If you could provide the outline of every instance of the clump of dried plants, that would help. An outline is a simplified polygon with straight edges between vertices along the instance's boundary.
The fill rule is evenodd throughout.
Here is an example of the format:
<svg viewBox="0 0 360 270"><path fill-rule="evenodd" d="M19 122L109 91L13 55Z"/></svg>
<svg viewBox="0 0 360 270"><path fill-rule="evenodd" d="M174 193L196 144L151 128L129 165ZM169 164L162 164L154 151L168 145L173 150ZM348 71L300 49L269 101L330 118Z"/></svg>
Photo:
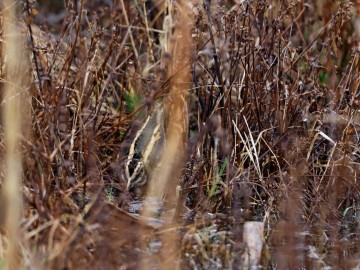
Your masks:
<svg viewBox="0 0 360 270"><path fill-rule="evenodd" d="M17 15L11 22L6 19L8 4L0 3L0 82L2 111L17 95L21 96L20 116L24 121L3 117L0 132L1 172L0 265L13 263L22 268L57 269L122 269L174 267L181 269L243 268L247 249L243 234L244 224L250 221L261 222L263 246L260 263L263 268L285 269L340 268L359 268L359 216L360 205L358 175L360 169L359 30L360 3L349 1L206 0L88 1L37 1L16 1L13 7ZM160 168L151 173L151 184L135 190L124 180L124 166L128 163L127 151L147 118L159 105L165 108L164 130L167 140ZM21 180L17 187L22 204L9 207L9 163L4 161L10 156L7 120L21 123L22 131L16 131L17 147L15 153L22 166ZM25 56L16 73L21 84L13 94L5 95L15 58L9 54L8 23L25 42L19 50ZM11 215L21 215L18 239L11 236L15 229L8 226ZM155 178L163 178L161 186L151 186ZM153 199L146 195L159 193L164 195Z"/></svg>

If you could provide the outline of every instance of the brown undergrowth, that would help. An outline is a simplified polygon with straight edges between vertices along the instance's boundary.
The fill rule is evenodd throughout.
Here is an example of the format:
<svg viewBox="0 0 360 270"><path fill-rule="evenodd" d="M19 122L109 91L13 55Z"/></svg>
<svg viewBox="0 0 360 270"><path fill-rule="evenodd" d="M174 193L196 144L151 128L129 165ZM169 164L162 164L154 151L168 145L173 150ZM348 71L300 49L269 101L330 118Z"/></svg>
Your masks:
<svg viewBox="0 0 360 270"><path fill-rule="evenodd" d="M159 0L137 1L64 1L64 5L58 5L57 1L15 1L18 18L11 23L27 42L24 48L31 66L18 75L31 80L17 91L31 96L31 112L23 105L24 132L17 135L23 171L20 187L23 200L21 208L20 239L17 250L17 262L24 268L35 269L158 269L171 265L179 269L243 269L243 255L246 249L242 232L246 221L265 221L264 241L266 248L261 261L262 268L286 269L359 268L359 192L358 177L360 161L359 142L359 82L358 5L350 1L240 1L181 1ZM158 105L165 108L164 124L168 144L160 167L152 176L151 184L163 177L161 187L154 185L158 198L147 198L144 186L141 191L128 190L123 177L126 152L145 119ZM11 231L5 221L11 214L1 205L0 268L7 261L6 252L11 246ZM1 31L1 93L9 83L7 69L14 59L6 54L6 31ZM1 123L0 150L2 154L1 177L2 199L9 195L4 186L8 179L5 160L9 145L5 138L6 126ZM1 4L0 19L1 29L5 29L7 5ZM1 94L2 110L11 97Z"/></svg>

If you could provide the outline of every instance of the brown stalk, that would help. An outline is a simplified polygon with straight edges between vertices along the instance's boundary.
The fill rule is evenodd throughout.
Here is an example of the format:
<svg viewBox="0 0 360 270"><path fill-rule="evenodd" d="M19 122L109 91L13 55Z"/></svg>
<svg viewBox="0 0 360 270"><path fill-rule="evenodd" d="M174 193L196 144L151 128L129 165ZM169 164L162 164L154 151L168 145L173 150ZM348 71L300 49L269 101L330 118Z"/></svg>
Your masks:
<svg viewBox="0 0 360 270"><path fill-rule="evenodd" d="M23 208L21 188L22 190L22 159L19 148L22 131L22 113L26 107L28 101L24 99L24 78L26 78L26 72L28 68L25 56L22 52L24 43L16 25L16 6L12 1L8 0L4 2L5 6L4 14L4 29L5 45L3 49L3 57L7 57L5 64L5 82L4 80L5 91L4 100L2 101L3 109L4 132L6 153L5 158L6 169L5 174L5 178L2 189L2 209L5 214L5 229L8 243L5 258L5 269L18 269L21 264L21 248L20 241L22 241L22 234L19 226Z"/></svg>
<svg viewBox="0 0 360 270"><path fill-rule="evenodd" d="M175 209L177 201L175 194L175 189L178 184L179 169L183 166L185 149L187 142L188 115L187 100L187 95L184 89L189 89L186 85L189 81L191 77L189 59L191 44L191 35L190 31L191 27L189 18L186 14L191 14L187 8L186 1L178 1L177 11L175 31L169 46L172 58L170 74L175 74L171 81L171 85L168 96L165 99L165 108L168 119L167 124L165 149L160 164L160 169L158 173L153 175L149 186L148 195L149 198L155 197L160 199L165 195L165 209ZM164 248L161 249L162 267L168 268L172 264L173 259L179 257L178 237L173 233L161 235ZM173 223L174 211L166 213L164 219ZM146 216L151 215L149 208L145 208L143 214Z"/></svg>

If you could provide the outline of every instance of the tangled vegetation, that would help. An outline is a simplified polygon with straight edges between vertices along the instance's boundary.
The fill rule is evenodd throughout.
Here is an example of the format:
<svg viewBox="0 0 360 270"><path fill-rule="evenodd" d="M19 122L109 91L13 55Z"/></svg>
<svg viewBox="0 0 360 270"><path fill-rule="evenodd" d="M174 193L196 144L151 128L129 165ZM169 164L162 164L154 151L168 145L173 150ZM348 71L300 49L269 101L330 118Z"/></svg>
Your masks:
<svg viewBox="0 0 360 270"><path fill-rule="evenodd" d="M212 0L155 0L33 1L15 1L17 20L11 23L24 41L22 69L14 79L23 85L10 95L1 95L2 110L15 96L20 98L22 133L16 135L19 141L18 151L22 166L20 191L22 195L21 209L15 205L6 205L7 189L3 189L9 173L5 161L9 151L4 123L8 121L4 112L0 135L2 203L0 207L1 267L11 255L20 268L37 269L154 269L173 267L180 269L248 269L245 224L255 221L261 223L262 252L258 264L265 269L359 269L360 193L357 174L360 169L360 127L359 72L360 4L351 1L313 0ZM161 161L170 160L172 169L162 177L162 169L144 168L149 175L148 184L158 178L167 178L160 186L164 196L150 197L146 185L134 189L124 178L124 166L130 164L136 170L127 153L147 117L160 106L164 106L163 128L166 138L180 134L179 144ZM6 31L0 31L1 60L0 73L1 94L9 83L7 77L13 59L5 53L8 47ZM11 213L21 213L17 252L9 252L12 228L5 223ZM0 29L7 27L4 17L9 6L0 3Z"/></svg>

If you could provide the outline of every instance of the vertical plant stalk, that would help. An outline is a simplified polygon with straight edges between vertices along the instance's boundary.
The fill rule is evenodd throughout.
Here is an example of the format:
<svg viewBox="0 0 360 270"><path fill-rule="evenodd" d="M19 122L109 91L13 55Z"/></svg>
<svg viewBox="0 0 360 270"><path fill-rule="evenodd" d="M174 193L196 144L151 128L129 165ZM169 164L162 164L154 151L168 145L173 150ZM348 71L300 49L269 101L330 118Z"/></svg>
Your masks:
<svg viewBox="0 0 360 270"><path fill-rule="evenodd" d="M188 120L187 101L187 92L189 88L189 83L191 78L190 63L189 59L191 46L191 27L188 22L192 22L192 16L186 5L185 7L184 1L179 1L178 5L177 24L173 36L170 40L170 49L172 60L168 70L171 77L171 82L172 86L164 102L166 117L166 143L160 165L160 171L153 175L153 179L151 179L148 193L150 198L152 196L159 197L165 195L167 187L174 178L174 174L181 164L187 139Z"/></svg>
<svg viewBox="0 0 360 270"><path fill-rule="evenodd" d="M360 0L357 0L356 3L357 6L355 18L353 22L354 24L355 36L357 40L357 50L358 52L360 48ZM359 61L359 54L357 51L356 58L355 63L355 67L358 67Z"/></svg>
<svg viewBox="0 0 360 270"><path fill-rule="evenodd" d="M172 85L168 95L164 101L165 114L167 115L166 136L166 142L164 152L160 164L160 170L154 174L150 182L148 193L148 198L160 198L164 196L166 197L164 209L174 209L177 202L175 191L180 168L183 164L188 128L187 91L191 77L190 63L189 59L191 48L191 25L188 23L192 23L191 12L186 4L187 1L178 1L176 23L173 38L169 39L170 43L170 50L172 58L169 69L169 73L173 76L171 81ZM163 243L163 247L161 251L161 261L163 269L173 266L173 262L179 254L178 239L176 233L165 233L160 237ZM168 221L174 222L172 211L167 211L168 215L163 218ZM143 214L147 216L151 215L151 209L145 208Z"/></svg>
<svg viewBox="0 0 360 270"><path fill-rule="evenodd" d="M126 7L125 6L124 0L122 0L120 1L122 9L124 13L124 16L125 22L129 30L128 30L130 34L129 33L131 43L132 45L133 51L137 64L138 67L140 67L139 54L136 48L136 47L132 32L131 31L130 24L128 16Z"/></svg>
<svg viewBox="0 0 360 270"><path fill-rule="evenodd" d="M3 56L6 60L5 65L5 93L3 102L3 111L4 133L6 149L6 154L5 158L6 164L6 170L2 193L4 203L5 215L5 225L8 241L7 250L5 256L5 269L19 269L19 259L20 227L19 227L21 215L22 203L20 190L22 169L21 162L21 158L18 147L21 130L21 113L23 104L20 103L21 93L21 79L25 77L23 72L24 68L22 58L21 36L16 27L16 14L14 1L10 0L5 0L4 21L4 45Z"/></svg>
<svg viewBox="0 0 360 270"><path fill-rule="evenodd" d="M166 145L160 165L160 171L153 176L150 182L148 195L151 197L161 197L165 195L167 188L175 180L176 169L178 169L182 161L187 138L188 121L187 102L187 91L191 77L189 57L191 48L191 28L188 22L193 22L189 16L190 12L183 2L187 1L178 1L179 7L177 22L177 26L174 32L174 38L168 40L173 40L169 46L172 57L172 61L170 69L170 73L172 75L172 86L164 102L165 112L167 116L166 139Z"/></svg>

